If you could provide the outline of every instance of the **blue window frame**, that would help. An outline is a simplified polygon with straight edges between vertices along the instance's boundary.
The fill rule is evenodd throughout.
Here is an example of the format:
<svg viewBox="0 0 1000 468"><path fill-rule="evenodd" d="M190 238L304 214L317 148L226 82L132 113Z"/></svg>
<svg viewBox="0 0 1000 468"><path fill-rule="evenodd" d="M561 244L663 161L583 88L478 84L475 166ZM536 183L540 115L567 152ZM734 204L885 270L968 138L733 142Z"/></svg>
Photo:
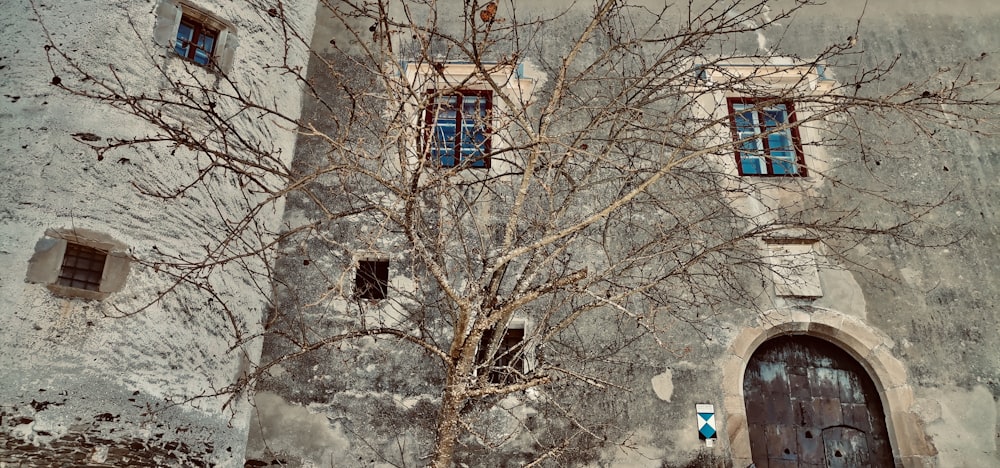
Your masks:
<svg viewBox="0 0 1000 468"><path fill-rule="evenodd" d="M790 102L778 102L773 98L729 98L728 102L731 121L732 135L737 146L735 150L739 175L770 176L807 176L798 128L795 124L794 105Z"/></svg>
<svg viewBox="0 0 1000 468"><path fill-rule="evenodd" d="M178 27L174 49L176 53L189 60L205 67L211 63L219 32L184 14Z"/></svg>
<svg viewBox="0 0 1000 468"><path fill-rule="evenodd" d="M428 159L444 167L462 166L480 168L490 168L491 131L490 121L492 106L492 93L487 90L461 90L446 94L437 94L437 90L429 90L428 104L424 113L425 122L424 139Z"/></svg>

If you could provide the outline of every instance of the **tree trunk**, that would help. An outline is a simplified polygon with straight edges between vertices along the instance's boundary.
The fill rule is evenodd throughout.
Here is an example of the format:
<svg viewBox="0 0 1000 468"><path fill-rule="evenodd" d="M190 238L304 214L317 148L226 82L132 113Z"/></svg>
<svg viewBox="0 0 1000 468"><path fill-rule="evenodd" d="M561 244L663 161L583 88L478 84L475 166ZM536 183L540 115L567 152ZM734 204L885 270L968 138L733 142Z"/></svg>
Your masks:
<svg viewBox="0 0 1000 468"><path fill-rule="evenodd" d="M434 457L430 466L434 468L450 468L453 464L452 460L457 440L461 426L459 422L460 415L459 411L465 399L465 385L455 384L460 378L460 374L453 372L448 376L448 383L445 389L439 414L436 435Z"/></svg>

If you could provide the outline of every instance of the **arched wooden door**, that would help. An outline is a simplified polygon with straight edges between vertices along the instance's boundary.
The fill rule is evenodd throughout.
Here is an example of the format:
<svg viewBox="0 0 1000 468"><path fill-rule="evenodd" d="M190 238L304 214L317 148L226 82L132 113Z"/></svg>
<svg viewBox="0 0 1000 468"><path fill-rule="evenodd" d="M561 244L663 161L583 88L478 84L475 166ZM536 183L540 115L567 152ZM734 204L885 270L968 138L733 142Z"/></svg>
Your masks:
<svg viewBox="0 0 1000 468"><path fill-rule="evenodd" d="M753 354L748 364L743 385L753 461L757 468L816 467L893 467L893 460L881 402L872 380L862 366L842 349L819 338L799 335L778 337L762 344Z"/></svg>

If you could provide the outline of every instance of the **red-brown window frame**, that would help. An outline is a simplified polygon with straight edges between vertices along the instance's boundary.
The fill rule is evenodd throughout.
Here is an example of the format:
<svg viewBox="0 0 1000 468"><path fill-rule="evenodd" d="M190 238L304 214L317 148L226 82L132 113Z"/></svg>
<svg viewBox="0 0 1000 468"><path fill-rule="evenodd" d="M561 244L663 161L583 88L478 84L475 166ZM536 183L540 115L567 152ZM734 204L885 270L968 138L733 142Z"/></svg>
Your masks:
<svg viewBox="0 0 1000 468"><path fill-rule="evenodd" d="M797 121L794 101L773 97L728 97L727 102L727 108L729 117L731 136L734 143L734 154L738 172L740 176L770 177L808 177L808 169L805 163L805 158L798 125L794 125ZM764 155L764 160L767 166L767 174L748 174L743 171L741 155L740 139L738 134L734 104L744 104L754 106L754 112L760 112L773 105L784 105L786 109L790 135L795 154L795 164L797 172L789 174L774 174L774 161L770 156L770 149L768 145L767 128L764 119L760 119L761 150Z"/></svg>
<svg viewBox="0 0 1000 468"><path fill-rule="evenodd" d="M479 169L489 169L491 165L491 158L493 129L492 124L493 92L489 90L469 89L464 88L442 93L440 89L427 89L427 103L423 111L423 130L421 136L420 147L424 149L424 158L433 161L435 165L446 167L465 167ZM461 157L461 140L462 104L461 99L466 96L474 96L485 97L486 124L483 132L485 137L481 154L482 165L475 165L464 162ZM453 150L455 165L446 165L435 159L432 153L433 137L432 133L437 125L437 97L458 96L459 100L456 106L456 141Z"/></svg>
<svg viewBox="0 0 1000 468"><path fill-rule="evenodd" d="M219 29L207 25L207 23L195 16L186 13L182 13L180 24L186 25L192 29L192 37L190 41L184 41L187 45L187 54L181 55L184 59L201 66L214 66L220 33ZM206 50L201 48L197 45L203 35L212 38L212 50ZM198 50L204 51L208 56L208 64L202 64L196 61L196 55Z"/></svg>

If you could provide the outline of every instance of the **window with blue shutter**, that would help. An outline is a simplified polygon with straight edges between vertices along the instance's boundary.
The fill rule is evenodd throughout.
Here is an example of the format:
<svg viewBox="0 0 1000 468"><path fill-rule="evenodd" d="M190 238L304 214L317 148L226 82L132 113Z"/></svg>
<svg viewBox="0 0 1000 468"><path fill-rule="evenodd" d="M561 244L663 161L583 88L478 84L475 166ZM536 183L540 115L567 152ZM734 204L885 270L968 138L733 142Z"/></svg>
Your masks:
<svg viewBox="0 0 1000 468"><path fill-rule="evenodd" d="M154 12L156 16L153 33L153 39L159 45L169 47L176 55L193 64L215 72L228 73L232 71L238 39L234 25L186 1L176 0L159 0Z"/></svg>
<svg viewBox="0 0 1000 468"><path fill-rule="evenodd" d="M424 134L427 156L434 163L444 167L465 167L486 168L490 166L491 127L490 118L492 107L492 93L487 90L463 90L446 94L436 94L436 90L429 90L429 101L424 113L425 130Z"/></svg>
<svg viewBox="0 0 1000 468"><path fill-rule="evenodd" d="M740 175L779 176L807 176L797 125L795 126L794 109L791 102L774 102L774 98L729 98L728 103L731 117L732 135L736 144L736 157Z"/></svg>
<svg viewBox="0 0 1000 468"><path fill-rule="evenodd" d="M208 66L211 62L219 32L185 14L179 23L175 44L175 52L185 58L203 66Z"/></svg>

